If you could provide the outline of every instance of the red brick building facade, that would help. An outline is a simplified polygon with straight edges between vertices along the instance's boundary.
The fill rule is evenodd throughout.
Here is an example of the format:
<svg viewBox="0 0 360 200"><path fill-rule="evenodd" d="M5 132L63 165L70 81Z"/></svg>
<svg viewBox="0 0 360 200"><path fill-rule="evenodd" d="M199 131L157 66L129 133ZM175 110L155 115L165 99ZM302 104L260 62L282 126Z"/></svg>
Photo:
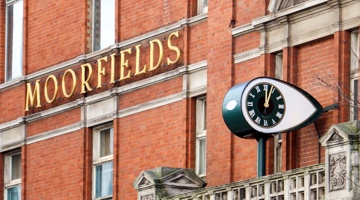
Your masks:
<svg viewBox="0 0 360 200"><path fill-rule="evenodd" d="M136 199L137 194L132 184L141 171L163 166L194 169L209 187L257 177L257 141L239 138L229 132L223 120L221 112L223 99L227 91L233 86L260 76L278 78L302 88L318 100L323 107L335 104L339 107L325 113L313 123L299 130L275 136L266 141L265 175L318 164L325 162L324 149L320 147L318 139L334 124L357 119L357 103L360 9L360 2L356 0L319 0L297 1L276 0L214 1L199 0L161 1L125 1L115 0L59 1L3 0L0 9L0 72L0 168L4 175L0 176L0 199Z"/></svg>

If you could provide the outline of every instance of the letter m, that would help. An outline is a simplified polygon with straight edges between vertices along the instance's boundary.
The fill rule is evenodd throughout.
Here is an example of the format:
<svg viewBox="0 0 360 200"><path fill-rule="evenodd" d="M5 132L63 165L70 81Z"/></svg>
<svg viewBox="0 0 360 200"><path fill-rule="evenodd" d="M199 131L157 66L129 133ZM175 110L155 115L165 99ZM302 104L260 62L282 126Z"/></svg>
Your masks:
<svg viewBox="0 0 360 200"><path fill-rule="evenodd" d="M29 101L30 103L30 107L34 106L34 102L36 98L37 103L36 108L41 107L40 96L40 83L39 85L40 80L37 80L35 83L34 91L32 91L31 84L32 83L27 83L26 100L26 106L25 111L29 111Z"/></svg>

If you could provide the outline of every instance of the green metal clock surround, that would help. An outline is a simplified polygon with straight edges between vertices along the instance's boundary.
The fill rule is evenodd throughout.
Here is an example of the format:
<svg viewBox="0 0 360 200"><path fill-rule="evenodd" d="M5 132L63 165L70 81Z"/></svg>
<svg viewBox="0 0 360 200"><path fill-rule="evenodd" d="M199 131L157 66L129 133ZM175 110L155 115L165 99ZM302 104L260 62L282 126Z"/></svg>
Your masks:
<svg viewBox="0 0 360 200"><path fill-rule="evenodd" d="M250 139L266 138L271 134L296 130L306 126L313 122L323 113L324 109L316 99L303 90L293 85L277 79L266 77L259 77L249 81L233 86L227 93L224 98L222 108L223 120L231 132L241 138Z"/></svg>

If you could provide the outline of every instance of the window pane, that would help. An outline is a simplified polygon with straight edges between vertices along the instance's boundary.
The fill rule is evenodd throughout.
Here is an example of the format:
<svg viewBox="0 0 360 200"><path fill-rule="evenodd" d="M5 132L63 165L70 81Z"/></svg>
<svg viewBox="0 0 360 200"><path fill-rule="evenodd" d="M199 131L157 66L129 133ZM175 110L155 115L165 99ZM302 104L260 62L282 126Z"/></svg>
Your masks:
<svg viewBox="0 0 360 200"><path fill-rule="evenodd" d="M112 162L108 162L101 165L96 166L95 174L96 178L95 183L95 193L96 191L95 197L101 197L108 196L112 195L113 169L113 164Z"/></svg>
<svg viewBox="0 0 360 200"><path fill-rule="evenodd" d="M283 58L282 53L278 53L277 55L276 53L275 60L275 78L282 79L283 77L282 71L283 67Z"/></svg>
<svg viewBox="0 0 360 200"><path fill-rule="evenodd" d="M198 143L199 147L198 157L198 173L199 175L206 174L206 138L201 138Z"/></svg>
<svg viewBox="0 0 360 200"><path fill-rule="evenodd" d="M113 129L106 129L108 130L104 130L100 131L100 157L111 155L113 154Z"/></svg>
<svg viewBox="0 0 360 200"><path fill-rule="evenodd" d="M115 0L94 0L94 7L93 38L93 49L94 51L99 50L108 46L114 43L115 39Z"/></svg>
<svg viewBox="0 0 360 200"><path fill-rule="evenodd" d="M205 99L203 102L203 130L206 130L206 114L207 104Z"/></svg>
<svg viewBox="0 0 360 200"><path fill-rule="evenodd" d="M351 74L353 74L358 73L359 65L359 58L358 60L359 54L359 37L359 33L355 32L352 32L351 35L351 55L350 53L351 61Z"/></svg>
<svg viewBox="0 0 360 200"><path fill-rule="evenodd" d="M21 185L16 185L16 186L9 188L7 188L7 200L20 200L21 198Z"/></svg>
<svg viewBox="0 0 360 200"><path fill-rule="evenodd" d="M353 116L353 120L358 120L358 109L359 111L358 104L359 104L358 101L359 101L358 97L359 93L358 92L358 80L354 80L354 87L353 85L354 89L353 92L354 98L353 96L354 102L354 107L353 112L354 112Z"/></svg>
<svg viewBox="0 0 360 200"><path fill-rule="evenodd" d="M19 178L21 178L21 154L15 154L17 155L12 155L11 158L11 180L21 179Z"/></svg>
<svg viewBox="0 0 360 200"><path fill-rule="evenodd" d="M7 7L7 31L6 46L7 44L6 51L6 79L9 80L22 76L22 41L23 37L22 32L23 34L23 3L24 2L20 1L16 3L8 6Z"/></svg>

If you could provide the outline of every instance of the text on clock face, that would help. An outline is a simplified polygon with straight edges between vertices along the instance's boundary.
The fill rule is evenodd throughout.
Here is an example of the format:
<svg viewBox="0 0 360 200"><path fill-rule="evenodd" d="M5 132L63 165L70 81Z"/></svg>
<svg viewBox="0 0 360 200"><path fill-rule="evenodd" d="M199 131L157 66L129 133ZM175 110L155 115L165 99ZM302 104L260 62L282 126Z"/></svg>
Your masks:
<svg viewBox="0 0 360 200"><path fill-rule="evenodd" d="M252 121L256 123L258 126L265 127L271 127L277 125L282 119L284 115L285 111L285 102L282 94L278 88L272 84L268 83L259 83L252 88L249 92L246 98L246 104L247 112Z"/></svg>

